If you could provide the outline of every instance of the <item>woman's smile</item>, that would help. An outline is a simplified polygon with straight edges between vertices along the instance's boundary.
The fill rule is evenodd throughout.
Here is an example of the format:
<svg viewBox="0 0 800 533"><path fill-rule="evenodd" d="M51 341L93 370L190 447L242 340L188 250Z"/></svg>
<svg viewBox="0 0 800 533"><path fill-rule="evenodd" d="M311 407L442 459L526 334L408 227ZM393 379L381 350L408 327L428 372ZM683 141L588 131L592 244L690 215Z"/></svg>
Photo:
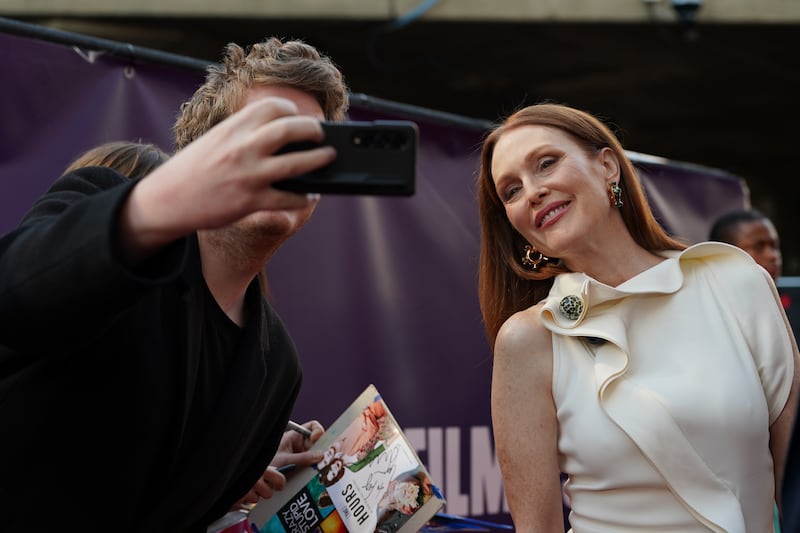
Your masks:
<svg viewBox="0 0 800 533"><path fill-rule="evenodd" d="M552 202L536 215L535 222L536 228L544 228L553 224L563 215L570 206L570 202Z"/></svg>

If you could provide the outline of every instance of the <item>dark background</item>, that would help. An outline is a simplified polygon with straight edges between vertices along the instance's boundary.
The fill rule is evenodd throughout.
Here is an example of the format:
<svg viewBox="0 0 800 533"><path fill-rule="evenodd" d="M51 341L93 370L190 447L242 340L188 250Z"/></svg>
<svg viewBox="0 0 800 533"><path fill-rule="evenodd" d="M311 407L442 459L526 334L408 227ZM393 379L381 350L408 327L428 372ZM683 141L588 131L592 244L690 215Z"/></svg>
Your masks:
<svg viewBox="0 0 800 533"><path fill-rule="evenodd" d="M248 44L272 35L304 39L332 57L342 69L353 92L494 122L522 105L548 100L569 104L593 112L615 125L626 149L723 169L743 178L750 189L752 205L773 218L783 239L784 275L800 276L800 211L797 207L796 147L800 80L800 28L796 25L754 24L700 24L690 27L676 23L613 24L416 22L397 29L383 21L190 19L67 19L19 18L24 21L216 62L226 42Z"/></svg>

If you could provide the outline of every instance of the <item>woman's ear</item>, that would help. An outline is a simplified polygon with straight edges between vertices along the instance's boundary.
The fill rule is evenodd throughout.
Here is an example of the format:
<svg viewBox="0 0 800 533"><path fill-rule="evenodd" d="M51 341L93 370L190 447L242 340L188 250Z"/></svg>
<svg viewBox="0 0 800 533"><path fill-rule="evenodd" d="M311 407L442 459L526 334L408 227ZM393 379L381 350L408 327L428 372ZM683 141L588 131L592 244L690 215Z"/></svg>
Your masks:
<svg viewBox="0 0 800 533"><path fill-rule="evenodd" d="M619 181L620 175L620 165L617 156L613 150L608 147L603 147L598 154L598 158L605 171L606 182Z"/></svg>

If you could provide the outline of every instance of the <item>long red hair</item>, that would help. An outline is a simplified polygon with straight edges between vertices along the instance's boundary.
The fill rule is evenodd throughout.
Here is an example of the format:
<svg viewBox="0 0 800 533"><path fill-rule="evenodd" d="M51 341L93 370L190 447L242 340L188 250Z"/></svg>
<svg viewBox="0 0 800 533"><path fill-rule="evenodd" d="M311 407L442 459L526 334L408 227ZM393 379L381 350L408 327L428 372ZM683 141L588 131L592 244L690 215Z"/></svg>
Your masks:
<svg viewBox="0 0 800 533"><path fill-rule="evenodd" d="M502 134L521 126L534 125L552 127L567 133L592 155L606 146L613 150L620 163L620 184L623 204L620 210L624 223L634 240L645 249L656 251L685 248L684 244L668 235L655 218L649 206L635 169L618 140L608 127L589 113L563 105L546 103L526 107L509 116L504 122L488 134L483 144L477 187L477 196L481 226L481 245L478 278L479 301L489 343L493 346L500 327L514 313L532 306L547 296L555 275L569 271L562 263L549 263L534 271L524 268L521 259L526 241L513 227L506 216L505 208L495 189L491 168L494 147Z"/></svg>

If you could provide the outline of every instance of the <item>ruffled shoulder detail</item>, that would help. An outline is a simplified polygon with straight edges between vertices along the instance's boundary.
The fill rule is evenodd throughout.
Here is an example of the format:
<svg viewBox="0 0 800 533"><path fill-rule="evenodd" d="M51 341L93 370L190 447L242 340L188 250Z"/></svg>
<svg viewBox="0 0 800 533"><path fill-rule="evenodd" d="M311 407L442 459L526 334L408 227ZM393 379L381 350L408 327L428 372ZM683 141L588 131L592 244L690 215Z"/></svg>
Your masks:
<svg viewBox="0 0 800 533"><path fill-rule="evenodd" d="M742 260L752 262L752 258L744 251L728 244L713 242L704 242L692 246L682 251L667 251L658 253L666 259L649 269L615 287L604 284L582 273L572 273L562 274L556 277L548 296L544 301L541 310L545 326L555 333L585 335L586 333L570 333L569 330L595 329L592 322L603 315L598 310L608 303L636 294L667 294L674 293L682 287L684 278L684 267L688 262L697 260L710 261ZM580 308L580 312L573 312L576 305Z"/></svg>
<svg viewBox="0 0 800 533"><path fill-rule="evenodd" d="M598 402L607 415L631 438L661 473L672 491L694 516L713 531L744 531L744 520L737 497L714 474L684 435L667 409L651 392L625 377L630 365L630 350L626 327L635 319L636 306L618 305L627 298L638 295L675 293L685 284L685 271L693 261L720 263L752 260L749 255L735 247L720 243L701 243L680 251L661 252L665 260L616 287L605 285L582 273L567 273L557 277L540 310L543 325L554 334L554 344L562 336L586 337L593 342L595 383Z"/></svg>

